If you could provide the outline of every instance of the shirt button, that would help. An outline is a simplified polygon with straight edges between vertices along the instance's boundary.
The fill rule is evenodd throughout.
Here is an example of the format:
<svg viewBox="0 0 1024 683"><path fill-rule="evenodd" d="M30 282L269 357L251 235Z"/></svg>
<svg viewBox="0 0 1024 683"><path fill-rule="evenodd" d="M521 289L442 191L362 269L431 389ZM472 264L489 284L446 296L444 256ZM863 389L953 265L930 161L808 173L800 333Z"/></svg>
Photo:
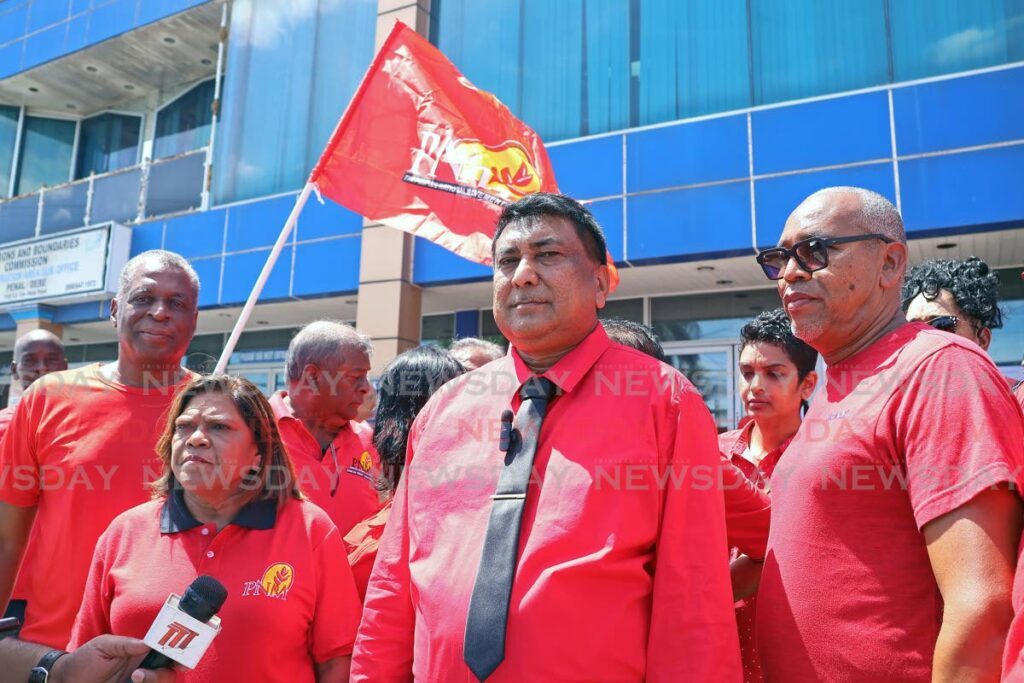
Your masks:
<svg viewBox="0 0 1024 683"><path fill-rule="evenodd" d="M214 552L212 551L207 551L206 556L209 558L213 558L214 556Z"/></svg>
<svg viewBox="0 0 1024 683"><path fill-rule="evenodd" d="M205 536L209 535L209 529L204 527L201 531L201 534Z"/></svg>

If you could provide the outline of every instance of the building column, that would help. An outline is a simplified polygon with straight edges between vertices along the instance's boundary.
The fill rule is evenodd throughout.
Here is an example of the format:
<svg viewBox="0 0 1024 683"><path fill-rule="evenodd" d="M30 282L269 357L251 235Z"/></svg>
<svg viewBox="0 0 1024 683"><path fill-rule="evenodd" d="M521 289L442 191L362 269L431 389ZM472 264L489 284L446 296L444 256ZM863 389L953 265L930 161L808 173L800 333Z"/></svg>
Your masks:
<svg viewBox="0 0 1024 683"><path fill-rule="evenodd" d="M16 339L33 330L42 329L49 331L61 339L63 334L63 326L53 322L56 311L54 307L43 305L29 305L8 309L9 313L16 322Z"/></svg>
<svg viewBox="0 0 1024 683"><path fill-rule="evenodd" d="M371 336L374 344L373 375L378 375L385 365L402 352L418 345L420 340L421 314L421 288L412 282L412 269L414 238L410 234L365 219L362 233L357 313L357 326L360 331ZM428 33L430 18L430 0L378 0L378 14L376 28L376 49L380 47L392 28L396 18L426 37Z"/></svg>

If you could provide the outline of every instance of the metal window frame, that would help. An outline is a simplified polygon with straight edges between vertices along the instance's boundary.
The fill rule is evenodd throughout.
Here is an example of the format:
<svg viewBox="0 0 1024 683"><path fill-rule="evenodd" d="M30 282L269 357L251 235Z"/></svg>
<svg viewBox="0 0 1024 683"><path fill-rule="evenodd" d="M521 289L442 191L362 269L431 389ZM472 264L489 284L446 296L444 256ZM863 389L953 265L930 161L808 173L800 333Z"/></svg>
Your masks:
<svg viewBox="0 0 1024 683"><path fill-rule="evenodd" d="M138 140L136 144L136 150L135 161L129 166L138 166L142 160L142 149L145 137L146 112L142 112L113 109L105 109L79 119L79 132L82 123L106 114L138 118L140 122ZM74 177L77 164L77 154L79 150L80 131L76 136L74 154L71 171L71 182L85 180L94 175L102 175L115 172L124 169L116 169L98 174L94 173L78 178Z"/></svg>

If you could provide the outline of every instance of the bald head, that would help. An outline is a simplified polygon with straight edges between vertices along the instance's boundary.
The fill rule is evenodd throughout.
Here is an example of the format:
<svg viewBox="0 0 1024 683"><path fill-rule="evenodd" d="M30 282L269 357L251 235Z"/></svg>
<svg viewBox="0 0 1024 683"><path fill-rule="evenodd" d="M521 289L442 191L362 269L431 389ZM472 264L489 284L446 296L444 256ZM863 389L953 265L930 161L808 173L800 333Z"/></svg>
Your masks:
<svg viewBox="0 0 1024 683"><path fill-rule="evenodd" d="M882 195L864 188L837 186L822 189L809 196L799 205L789 219L801 218L819 221L825 220L838 221L844 224L858 226L861 233L879 233L897 242L906 243L906 236L902 219L896 207Z"/></svg>
<svg viewBox="0 0 1024 683"><path fill-rule="evenodd" d="M13 359L11 367L13 377L21 384L22 390L27 389L32 382L44 375L53 372L67 369L67 362L62 341L54 334L46 330L39 329L28 332L17 340L14 347Z"/></svg>

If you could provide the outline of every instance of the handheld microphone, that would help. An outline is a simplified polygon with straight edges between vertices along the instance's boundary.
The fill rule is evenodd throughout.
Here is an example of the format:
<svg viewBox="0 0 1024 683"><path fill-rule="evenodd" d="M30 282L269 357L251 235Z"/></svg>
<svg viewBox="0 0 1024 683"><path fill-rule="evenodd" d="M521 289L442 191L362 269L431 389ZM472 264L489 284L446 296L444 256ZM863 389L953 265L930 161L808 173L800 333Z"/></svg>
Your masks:
<svg viewBox="0 0 1024 683"><path fill-rule="evenodd" d="M209 644L219 631L219 620L215 616L227 598L227 590L216 578L202 574L191 583L179 601L175 595L170 596L144 640L153 648L158 647L169 650L181 650L180 659L173 659L157 649L151 649L138 668L151 669L171 667L176 661L192 668L205 651ZM183 653L194 640L198 651L188 656ZM194 627L196 623L206 627L204 634ZM151 643L151 636L158 641Z"/></svg>

